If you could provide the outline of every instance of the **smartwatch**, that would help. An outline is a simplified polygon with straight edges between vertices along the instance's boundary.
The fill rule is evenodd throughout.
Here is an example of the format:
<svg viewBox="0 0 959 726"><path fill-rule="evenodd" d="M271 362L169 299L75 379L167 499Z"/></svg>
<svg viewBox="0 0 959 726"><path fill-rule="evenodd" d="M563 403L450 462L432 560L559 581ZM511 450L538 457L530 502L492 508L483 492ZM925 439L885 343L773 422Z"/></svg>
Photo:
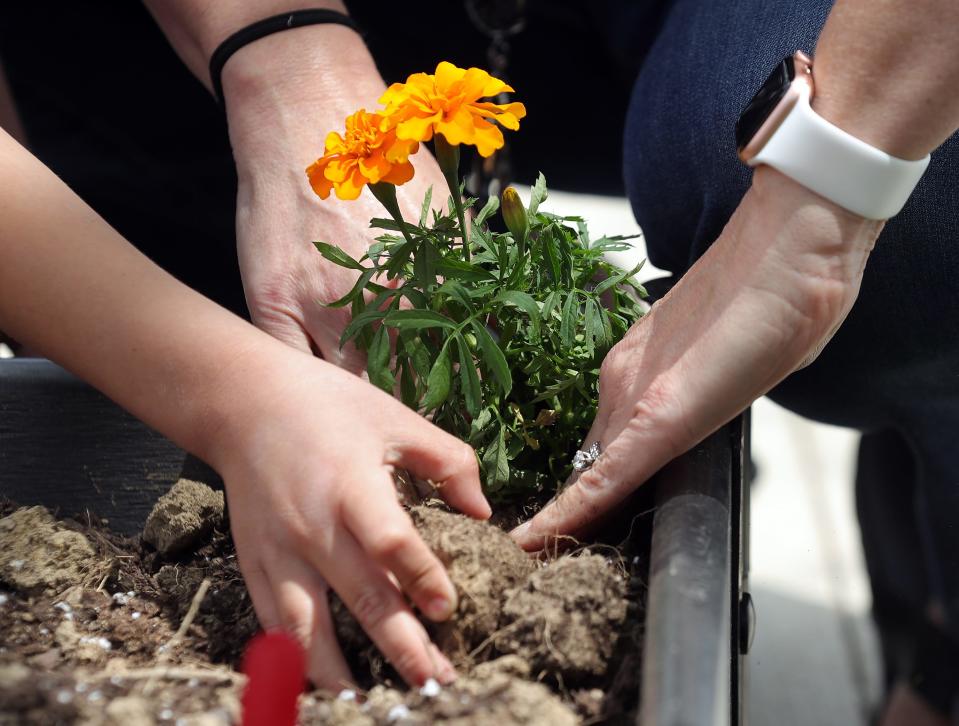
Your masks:
<svg viewBox="0 0 959 726"><path fill-rule="evenodd" d="M929 163L929 156L919 160L905 160L890 155L866 143L832 124L813 111L810 104L814 91L812 60L799 51L780 62L742 113L736 125L736 141L740 159L751 167L766 163L819 195L864 218L880 220L894 216L901 210Z"/></svg>

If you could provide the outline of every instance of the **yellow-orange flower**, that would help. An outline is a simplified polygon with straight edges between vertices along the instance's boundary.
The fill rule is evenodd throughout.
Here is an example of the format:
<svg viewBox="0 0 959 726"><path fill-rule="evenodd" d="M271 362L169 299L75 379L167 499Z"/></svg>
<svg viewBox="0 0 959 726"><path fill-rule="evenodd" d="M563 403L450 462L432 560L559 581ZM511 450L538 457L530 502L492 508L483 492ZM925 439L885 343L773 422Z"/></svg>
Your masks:
<svg viewBox="0 0 959 726"><path fill-rule="evenodd" d="M527 114L524 105L518 102L499 104L479 100L505 92L512 92L513 88L483 70L476 68L462 69L446 61L438 63L434 75L422 73L410 75L405 83L397 83L390 86L380 99L385 106L383 113L387 120L383 127L395 127L398 139L428 142L436 132L442 134L450 145L474 145L482 156L487 157L504 145L504 139L501 130L492 120L511 130L519 129L519 120Z"/></svg>
<svg viewBox="0 0 959 726"><path fill-rule="evenodd" d="M313 190L321 199L326 199L334 188L337 197L346 200L357 199L365 185L383 182L399 185L409 181L414 175L413 167L407 158L418 150L418 144L415 140L399 139L395 130L382 130L384 118L378 113L367 113L363 108L346 118L345 135L333 131L328 134L325 141L325 154L307 168L306 172Z"/></svg>

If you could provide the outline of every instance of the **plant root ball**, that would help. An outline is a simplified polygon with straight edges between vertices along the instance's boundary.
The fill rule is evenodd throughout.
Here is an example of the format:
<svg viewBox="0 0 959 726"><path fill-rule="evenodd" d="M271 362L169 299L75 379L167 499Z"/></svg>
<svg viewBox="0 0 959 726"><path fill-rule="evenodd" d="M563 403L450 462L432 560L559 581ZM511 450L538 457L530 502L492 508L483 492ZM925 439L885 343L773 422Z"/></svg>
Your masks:
<svg viewBox="0 0 959 726"><path fill-rule="evenodd" d="M171 489L159 499L147 519L143 534L144 541L155 547L163 557L173 557L193 549L204 541L222 521L224 513L224 492L216 491L202 483L181 478Z"/></svg>
<svg viewBox="0 0 959 726"><path fill-rule="evenodd" d="M485 522L431 507L419 506L410 511L413 521L427 545L434 551L446 568L459 596L458 609L450 620L436 627L435 642L455 662L493 635L501 625L502 605L505 591L518 586L536 568L528 555L502 530Z"/></svg>
<svg viewBox="0 0 959 726"><path fill-rule="evenodd" d="M626 585L622 576L605 558L597 555L563 556L533 573L508 595L502 611L506 622L495 642L501 652L517 654L530 663L534 674L543 671L559 674L567 685L605 674L627 612Z"/></svg>
<svg viewBox="0 0 959 726"><path fill-rule="evenodd" d="M101 564L97 559L94 548L83 534L68 529L59 524L45 508L37 506L17 510L8 516L0 519L0 580L21 591L37 593L45 591L58 592L72 585L79 585L94 568Z"/></svg>

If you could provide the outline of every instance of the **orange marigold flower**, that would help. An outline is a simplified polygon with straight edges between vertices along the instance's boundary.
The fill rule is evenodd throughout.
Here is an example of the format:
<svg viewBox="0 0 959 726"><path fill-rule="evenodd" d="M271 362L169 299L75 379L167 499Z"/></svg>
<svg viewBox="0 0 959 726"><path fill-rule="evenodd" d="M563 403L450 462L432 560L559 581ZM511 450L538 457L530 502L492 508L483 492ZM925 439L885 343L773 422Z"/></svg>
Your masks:
<svg viewBox="0 0 959 726"><path fill-rule="evenodd" d="M336 132L330 132L325 139L325 154L307 168L306 172L313 190L320 198L326 199L334 188L337 197L346 200L357 199L365 185L383 182L400 185L410 180L414 174L414 168L407 158L418 150L418 143L414 140L398 139L396 130L382 130L384 118L380 115L360 109L346 119L344 136Z"/></svg>
<svg viewBox="0 0 959 726"><path fill-rule="evenodd" d="M513 92L513 88L479 68L463 69L444 61L438 64L433 75L422 73L410 75L405 83L397 83L390 86L380 99L385 106L386 128L395 126L398 138L408 140L429 141L435 132L442 134L450 145L475 145L482 156L487 157L504 145L502 130L492 120L511 130L519 129L519 120L527 114L523 103L498 104L479 100L505 92Z"/></svg>

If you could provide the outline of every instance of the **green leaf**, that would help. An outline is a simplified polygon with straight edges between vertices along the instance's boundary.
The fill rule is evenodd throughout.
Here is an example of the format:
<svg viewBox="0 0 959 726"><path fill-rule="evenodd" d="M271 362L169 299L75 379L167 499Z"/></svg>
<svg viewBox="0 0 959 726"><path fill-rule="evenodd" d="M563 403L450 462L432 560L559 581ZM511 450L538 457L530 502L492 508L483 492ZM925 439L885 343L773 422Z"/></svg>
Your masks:
<svg viewBox="0 0 959 726"><path fill-rule="evenodd" d="M493 300L494 303L502 303L514 306L526 313L529 318L532 330L532 334L534 338L538 338L540 334L540 322L541 312L539 307L533 298L528 293L517 290L503 290Z"/></svg>
<svg viewBox="0 0 959 726"><path fill-rule="evenodd" d="M465 340L461 334L457 332L455 336L458 351L459 363L459 373L467 411L472 416L478 415L482 407L482 397L479 379L471 353Z"/></svg>
<svg viewBox="0 0 959 726"><path fill-rule="evenodd" d="M536 403L547 400L572 387L577 383L579 376L573 376L545 389L538 395L532 399L531 403Z"/></svg>
<svg viewBox="0 0 959 726"><path fill-rule="evenodd" d="M315 241L313 244L323 257L340 266L361 271L364 271L366 268L338 247L324 242Z"/></svg>
<svg viewBox="0 0 959 726"><path fill-rule="evenodd" d="M543 242L542 246L549 266L548 270L554 285L559 285L561 281L561 271L559 254L555 240L551 237L547 237Z"/></svg>
<svg viewBox="0 0 959 726"><path fill-rule="evenodd" d="M411 310L399 310L391 312L383 319L386 325L404 330L414 330L439 327L452 330L456 328L456 323L441 314L427 310L409 309Z"/></svg>
<svg viewBox="0 0 959 726"><path fill-rule="evenodd" d="M353 317L341 336L340 343L341 348L347 342L357 335L364 327L370 325L376 321L382 319L387 315L387 311L377 310L365 310L365 311Z"/></svg>
<svg viewBox="0 0 959 726"><path fill-rule="evenodd" d="M389 368L390 356L390 339L387 327L381 325L373 336L372 343L367 353L367 370L370 382L387 392L392 394L395 383L394 377Z"/></svg>
<svg viewBox="0 0 959 726"><path fill-rule="evenodd" d="M450 393L452 373L448 345L444 345L430 370L427 382L426 392L421 404L421 409L425 412L431 411L437 408L446 401Z"/></svg>
<svg viewBox="0 0 959 726"><path fill-rule="evenodd" d="M560 331L560 335L563 345L571 348L574 344L577 325L578 309L577 303L578 299L578 293L572 290L567 297L563 305Z"/></svg>
<svg viewBox="0 0 959 726"><path fill-rule="evenodd" d="M505 397L509 394L512 388L512 377L504 354L492 337L486 326L481 324L476 319L471 319L470 323L474 331L481 350L483 354L483 361L492 373Z"/></svg>
<svg viewBox="0 0 959 726"><path fill-rule="evenodd" d="M509 480L509 464L505 439L505 428L500 426L496 436L486 449L481 460L486 476L486 486L491 491L496 491L506 485Z"/></svg>
<svg viewBox="0 0 959 726"><path fill-rule="evenodd" d="M467 440L469 444L475 447L481 444L485 441L488 427L493 419L494 413L492 408L486 407L478 415L474 417L470 423L469 435Z"/></svg>
<svg viewBox="0 0 959 726"><path fill-rule="evenodd" d="M427 225L428 217L431 206L433 187L434 186L430 185L425 195L421 210L419 221L419 226L424 227Z"/></svg>
<svg viewBox="0 0 959 726"><path fill-rule="evenodd" d="M594 344L604 348L608 346L608 338L607 331L608 321L605 321L601 308L597 300L592 297L587 297L585 323L587 340L590 341L590 353Z"/></svg>
<svg viewBox="0 0 959 726"><path fill-rule="evenodd" d="M352 302L357 295L361 295L372 277L377 272L373 267L365 270L361 276L357 280L352 289L345 295L339 299L324 305L324 307L331 308L336 308L343 307Z"/></svg>
<svg viewBox="0 0 959 726"><path fill-rule="evenodd" d="M426 289L436 284L436 264L441 258L440 254L432 242L425 238L416 251L414 262L414 273L416 281L421 288Z"/></svg>
<svg viewBox="0 0 959 726"><path fill-rule="evenodd" d="M476 216L473 221L474 226L480 226L491 216L497 211L500 205L500 202L498 197L492 194L484 206Z"/></svg>
<svg viewBox="0 0 959 726"><path fill-rule="evenodd" d="M645 259L631 270L627 271L622 271L608 277L596 285L593 291L597 295L601 294L610 288L621 283L625 279L629 278L638 273L645 263Z"/></svg>
<svg viewBox="0 0 959 726"><path fill-rule="evenodd" d="M531 191L531 198L529 208L529 215L531 216L536 214L541 203L546 200L548 195L545 177L542 173L540 173Z"/></svg>
<svg viewBox="0 0 959 726"><path fill-rule="evenodd" d="M395 220L388 218L373 218L370 222L370 228L378 228L393 231L401 231L399 226Z"/></svg>
<svg viewBox="0 0 959 726"><path fill-rule="evenodd" d="M542 311L542 319L548 323L553 312L558 305L561 299L561 295L558 290L554 290L549 293L544 301Z"/></svg>
<svg viewBox="0 0 959 726"><path fill-rule="evenodd" d="M436 262L436 269L437 273L447 278L454 277L464 282L492 280L496 278L492 274L475 264L471 264L459 259L448 256L441 259ZM475 262L478 257L473 257Z"/></svg>
<svg viewBox="0 0 959 726"><path fill-rule="evenodd" d="M453 279L447 279L440 287L437 291L445 293L464 307L468 314L473 314L474 304L466 288L459 282Z"/></svg>
<svg viewBox="0 0 959 726"><path fill-rule="evenodd" d="M417 393L416 384L410 370L410 365L408 360L400 359L400 385L401 399L404 404L411 408L416 408Z"/></svg>
<svg viewBox="0 0 959 726"><path fill-rule="evenodd" d="M389 250L390 259L386 266L387 276L391 279L399 274L408 262L412 254L415 247L415 242L404 242L397 247Z"/></svg>
<svg viewBox="0 0 959 726"><path fill-rule="evenodd" d="M421 381L426 381L433 363L433 357L428 342L421 339L416 330L399 331L399 336L402 343L403 350L407 356L414 372Z"/></svg>

